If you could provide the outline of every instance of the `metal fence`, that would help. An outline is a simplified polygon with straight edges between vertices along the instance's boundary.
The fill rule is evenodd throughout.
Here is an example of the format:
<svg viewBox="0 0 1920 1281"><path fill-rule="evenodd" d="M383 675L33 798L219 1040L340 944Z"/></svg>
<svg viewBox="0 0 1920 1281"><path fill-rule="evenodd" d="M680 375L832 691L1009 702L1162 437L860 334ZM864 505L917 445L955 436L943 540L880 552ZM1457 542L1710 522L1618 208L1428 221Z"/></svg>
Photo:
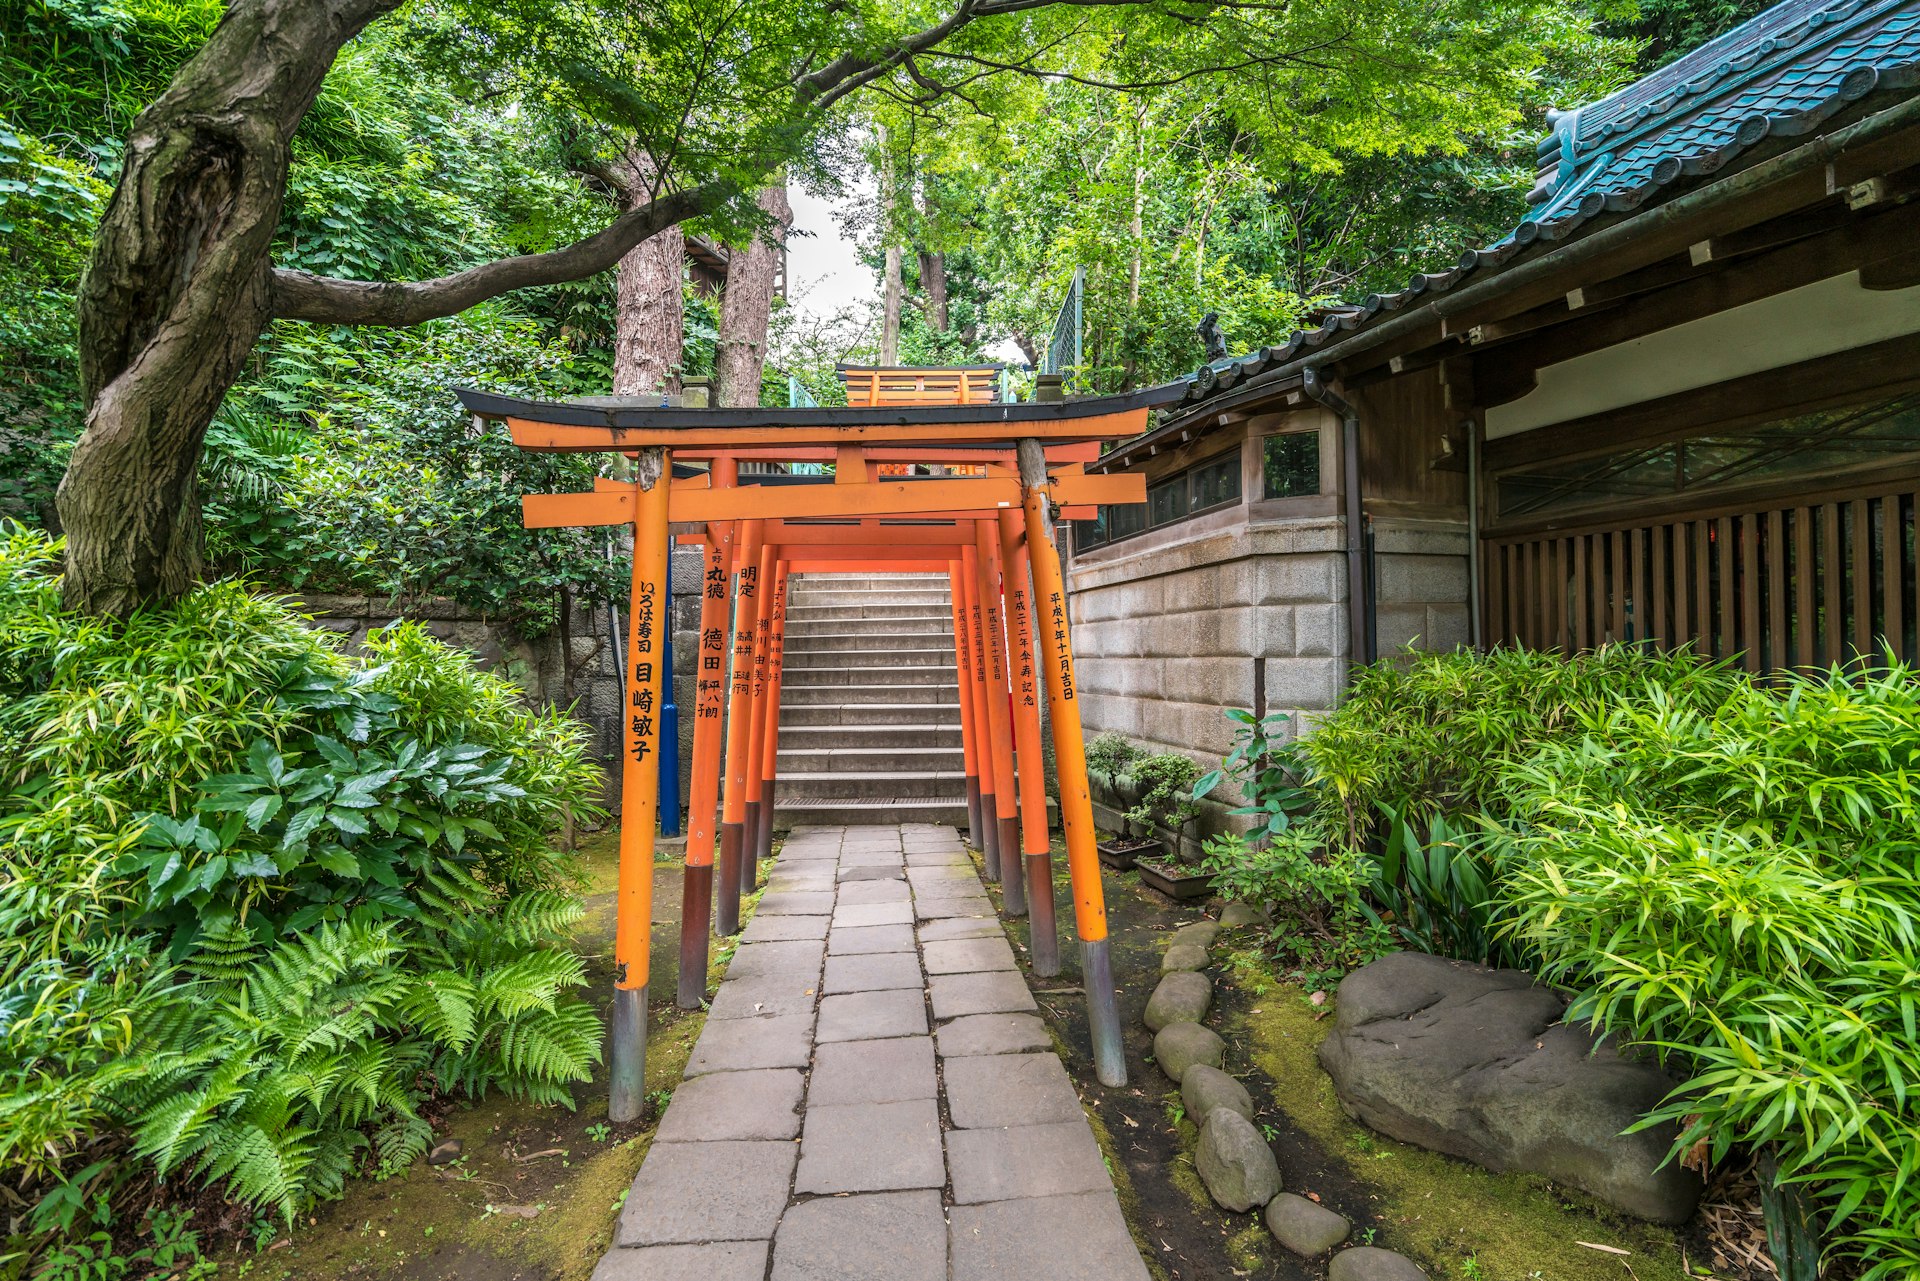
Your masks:
<svg viewBox="0 0 1920 1281"><path fill-rule="evenodd" d="M1054 323L1039 373L1056 374L1079 368L1083 362L1082 339L1083 329L1084 267L1076 269Z"/></svg>

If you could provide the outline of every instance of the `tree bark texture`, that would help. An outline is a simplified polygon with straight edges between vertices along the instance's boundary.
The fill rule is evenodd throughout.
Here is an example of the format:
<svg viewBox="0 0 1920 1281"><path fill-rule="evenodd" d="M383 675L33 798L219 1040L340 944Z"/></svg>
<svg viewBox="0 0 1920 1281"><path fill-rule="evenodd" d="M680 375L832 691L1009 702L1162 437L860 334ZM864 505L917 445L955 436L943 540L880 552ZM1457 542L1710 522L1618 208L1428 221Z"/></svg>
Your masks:
<svg viewBox="0 0 1920 1281"><path fill-rule="evenodd" d="M78 296L82 379L89 406L86 425L57 493L58 512L69 539L64 591L67 604L92 614L124 616L146 601L178 598L201 574L202 528L195 480L206 428L272 315L271 241L281 214L293 135L342 45L398 0L236 0L204 46L134 124L125 149L122 175L105 212Z"/></svg>
<svg viewBox="0 0 1920 1281"><path fill-rule="evenodd" d="M919 252L920 277L926 304L926 314L930 325L936 332L945 333L951 328L947 284L943 252Z"/></svg>
<svg viewBox="0 0 1920 1281"><path fill-rule="evenodd" d="M677 225L660 231L632 248L621 259L617 269L613 391L618 395L673 394L679 390L684 348L684 299L682 286L686 255L684 234ZM658 183L658 171L648 154L637 150L629 152L623 165L627 208L630 213L651 203Z"/></svg>
<svg viewBox="0 0 1920 1281"><path fill-rule="evenodd" d="M751 407L760 404L773 292L792 212L783 182L769 185L760 192L757 204L774 224L766 233L730 253L722 301L715 365L715 397L719 407Z"/></svg>

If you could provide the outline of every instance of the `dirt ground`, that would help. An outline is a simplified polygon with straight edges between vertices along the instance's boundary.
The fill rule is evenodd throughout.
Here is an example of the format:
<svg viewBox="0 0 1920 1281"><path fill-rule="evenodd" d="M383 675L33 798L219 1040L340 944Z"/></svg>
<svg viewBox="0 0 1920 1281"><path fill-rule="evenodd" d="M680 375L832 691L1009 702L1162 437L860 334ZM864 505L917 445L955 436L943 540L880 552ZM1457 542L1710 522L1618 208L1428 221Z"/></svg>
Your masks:
<svg viewBox="0 0 1920 1281"><path fill-rule="evenodd" d="M651 1141L655 1121L684 1067L705 1015L675 1009L682 880L681 864L664 856L656 866L649 994L648 1113L639 1125L609 1126L604 1063L590 1083L575 1088L575 1111L493 1097L476 1107L456 1107L443 1118L435 1140L458 1139L459 1158L438 1167L421 1160L395 1179L351 1183L345 1199L319 1207L295 1231L262 1254L229 1259L226 1274L272 1281L328 1281L343 1277L417 1281L584 1281L610 1242L618 1209ZM592 991L610 1002L617 832L610 830L584 841L592 879L575 945L586 959ZM715 943L709 990L731 948Z"/></svg>

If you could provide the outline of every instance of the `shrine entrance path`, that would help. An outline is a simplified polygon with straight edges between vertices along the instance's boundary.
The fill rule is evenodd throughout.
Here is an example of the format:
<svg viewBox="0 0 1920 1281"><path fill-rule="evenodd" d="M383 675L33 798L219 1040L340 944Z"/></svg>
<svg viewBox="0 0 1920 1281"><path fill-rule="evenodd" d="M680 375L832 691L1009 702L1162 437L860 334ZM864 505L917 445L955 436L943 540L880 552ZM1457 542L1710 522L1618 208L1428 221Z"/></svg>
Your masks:
<svg viewBox="0 0 1920 1281"><path fill-rule="evenodd" d="M954 828L904 826L794 828L720 986L701 1036L621 1212L614 1243L593 1275L597 1281L966 1281L1044 1276L1051 1281L1146 1281L1148 1274L1129 1234L1102 1153L977 873Z"/></svg>

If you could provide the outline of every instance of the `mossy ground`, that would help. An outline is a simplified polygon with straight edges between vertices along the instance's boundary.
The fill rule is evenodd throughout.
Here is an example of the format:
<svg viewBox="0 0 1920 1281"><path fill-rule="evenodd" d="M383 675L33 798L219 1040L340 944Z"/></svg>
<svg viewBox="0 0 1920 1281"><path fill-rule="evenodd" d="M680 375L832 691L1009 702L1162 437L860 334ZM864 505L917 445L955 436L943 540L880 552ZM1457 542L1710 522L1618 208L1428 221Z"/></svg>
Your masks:
<svg viewBox="0 0 1920 1281"><path fill-rule="evenodd" d="M353 1183L344 1199L317 1208L289 1235L264 1253L228 1259L226 1273L271 1281L327 1281L341 1277L442 1281L585 1281L610 1243L620 1205L648 1149L658 1113L677 1084L705 1016L674 1007L681 898L681 863L663 856L656 864L649 1014L648 1090L654 1105L639 1125L609 1126L605 1068L575 1090L576 1110L542 1107L497 1096L449 1111L435 1139L459 1138L463 1152L456 1163L433 1168L423 1159L395 1179ZM610 994L618 830L609 830L582 841L590 875L585 915L572 942L586 960L593 994ZM714 945L708 984L711 993L732 947Z"/></svg>

